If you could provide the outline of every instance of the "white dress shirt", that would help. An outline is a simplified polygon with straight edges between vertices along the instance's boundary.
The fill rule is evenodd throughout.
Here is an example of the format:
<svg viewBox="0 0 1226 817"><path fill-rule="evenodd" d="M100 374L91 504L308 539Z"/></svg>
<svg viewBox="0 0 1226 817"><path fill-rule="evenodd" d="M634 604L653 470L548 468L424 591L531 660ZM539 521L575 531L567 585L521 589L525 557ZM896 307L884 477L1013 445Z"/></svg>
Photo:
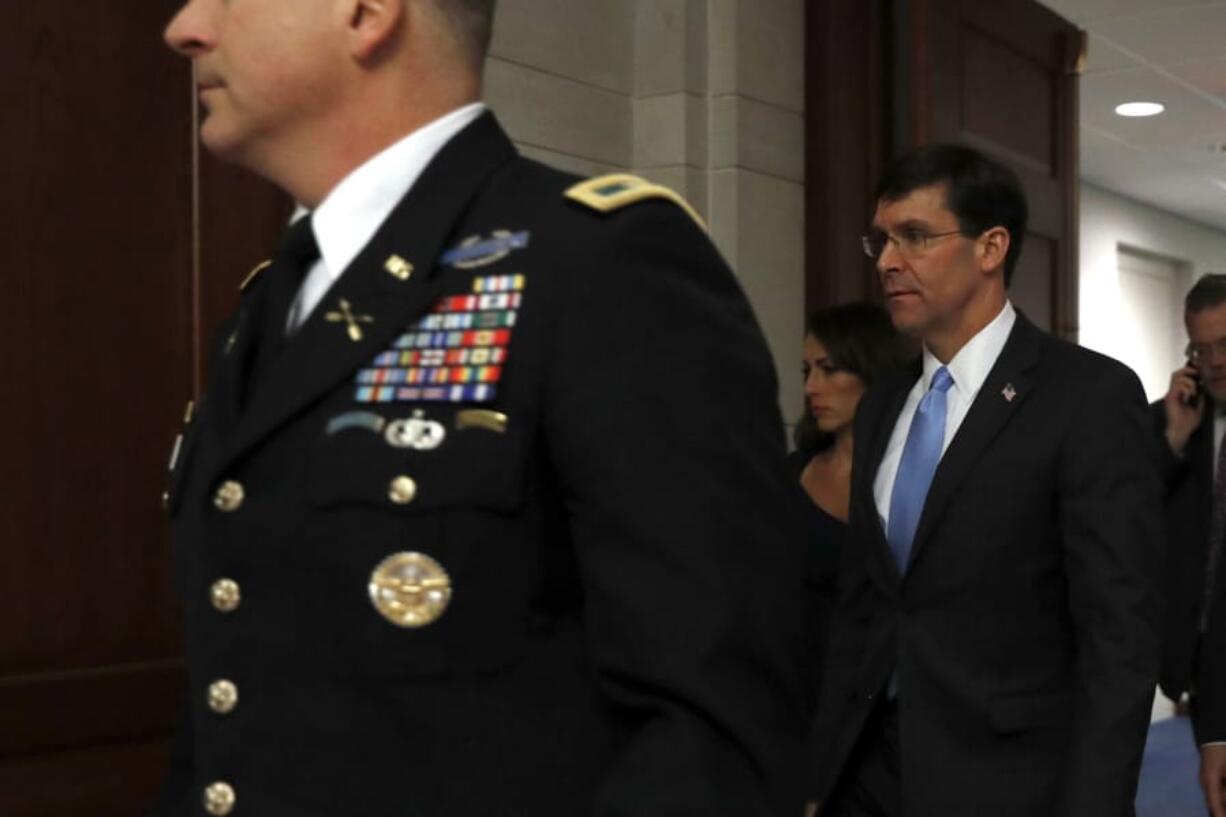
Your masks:
<svg viewBox="0 0 1226 817"><path fill-rule="evenodd" d="M1220 459L1223 440L1226 435L1226 412L1219 410L1214 417L1214 422L1213 437L1214 441L1213 448L1213 474L1215 482L1217 478L1218 464Z"/></svg>
<svg viewBox="0 0 1226 817"><path fill-rule="evenodd" d="M1006 301L1005 306L995 318L960 349L948 364L941 363L925 345L923 352L923 373L910 392L898 417L874 481L874 497L883 528L888 530L889 506L906 439L916 410L938 368L945 365L954 381L947 394L946 424L942 450L942 456L957 432L982 386L1004 347L1016 320L1016 313L1010 302Z"/></svg>
<svg viewBox="0 0 1226 817"><path fill-rule="evenodd" d="M308 271L287 315L287 333L296 330L311 314L335 282L371 239L399 202L410 190L432 159L453 137L479 117L486 110L483 103L475 102L451 112L418 129L366 161L337 184L313 213L299 206L291 218L291 223L306 215L313 215L312 227L322 256Z"/></svg>

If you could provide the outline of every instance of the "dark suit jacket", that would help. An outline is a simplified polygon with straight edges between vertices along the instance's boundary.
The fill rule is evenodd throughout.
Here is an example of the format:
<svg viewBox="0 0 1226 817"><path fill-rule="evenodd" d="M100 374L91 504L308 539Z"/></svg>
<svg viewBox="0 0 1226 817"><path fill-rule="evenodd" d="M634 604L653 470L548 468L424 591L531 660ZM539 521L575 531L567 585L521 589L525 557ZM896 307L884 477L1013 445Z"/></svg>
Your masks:
<svg viewBox="0 0 1226 817"><path fill-rule="evenodd" d="M1201 614L1212 504L1213 476L1213 410L1206 411L1203 421L1192 434L1182 457L1175 456L1165 439L1166 417L1163 405L1161 401L1151 405L1150 412L1163 486L1163 503L1167 552L1166 613L1163 635L1163 655L1160 681L1163 692L1175 701L1190 689L1200 643L1199 622Z"/></svg>
<svg viewBox="0 0 1226 817"><path fill-rule="evenodd" d="M1200 634L1199 625L1202 612L1211 521L1214 472L1214 413L1212 406L1190 438L1183 456L1176 457L1165 442L1165 412L1161 402L1151 405L1151 418L1160 447L1168 549L1167 612L1163 657L1162 690L1175 700L1186 691L1193 690L1192 718L1197 743L1226 741L1226 578L1219 567L1205 634Z"/></svg>
<svg viewBox="0 0 1226 817"><path fill-rule="evenodd" d="M827 792L842 768L891 672L897 674L902 798L908 817L1032 815L1036 817L1120 817L1133 813L1133 799L1159 659L1161 541L1158 488L1151 457L1144 398L1136 377L1119 363L1043 334L1020 314L1007 343L938 467L917 532L909 571L900 579L880 522L871 489L883 452L909 390L920 375L920 365L869 390L858 409L849 542L833 624L831 656L816 728L829 739L819 766Z"/></svg>
<svg viewBox="0 0 1226 817"><path fill-rule="evenodd" d="M274 370L241 412L237 399L240 367L265 282L252 286L213 354L209 393L188 434L169 498L178 586L185 610L189 680L186 715L158 815L200 815L202 789L217 779L234 787L238 814L316 817L553 815L799 815L799 781L806 720L804 569L795 492L786 473L775 377L762 336L739 285L704 233L675 204L653 199L605 214L563 197L576 180L520 157L491 115L485 115L448 143L286 348ZM487 277L523 274L524 286L495 397L461 402L361 402L356 375L448 296L469 296ZM453 597L439 620L417 630L394 627L372 607L367 584L380 561L400 551L423 552L449 573ZM417 412L446 431L444 444L429 451L393 446L372 430L328 423L371 411L376 427ZM445 261L446 250L500 230L527 234L518 246ZM233 680L240 692L237 708L223 716L206 707L207 686L218 677ZM210 604L210 584L222 576L241 585L241 606L225 614ZM356 343L334 313L342 297L367 321ZM224 480L242 483L245 499L228 513L213 503ZM500 411L506 425L465 423L459 411ZM415 479L417 496L388 497L397 475ZM385 271L393 253L416 268L407 281Z"/></svg>
<svg viewBox="0 0 1226 817"><path fill-rule="evenodd" d="M1194 732L1198 744L1226 742L1226 572L1219 564L1206 632L1200 640L1200 652L1196 670L1196 692L1192 708Z"/></svg>

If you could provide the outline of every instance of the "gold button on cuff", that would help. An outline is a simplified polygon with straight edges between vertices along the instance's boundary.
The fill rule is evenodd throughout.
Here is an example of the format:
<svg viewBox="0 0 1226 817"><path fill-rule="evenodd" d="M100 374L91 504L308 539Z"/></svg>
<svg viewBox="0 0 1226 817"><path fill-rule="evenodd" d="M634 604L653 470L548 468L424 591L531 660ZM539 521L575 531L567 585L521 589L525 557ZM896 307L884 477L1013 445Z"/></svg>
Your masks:
<svg viewBox="0 0 1226 817"><path fill-rule="evenodd" d="M222 579L215 581L209 590L213 607L217 610L224 613L231 612L238 608L241 602L241 593L238 583L230 579Z"/></svg>
<svg viewBox="0 0 1226 817"><path fill-rule="evenodd" d="M204 791L203 801L206 812L215 817L224 817L232 812L236 803L236 795L234 790L229 784L220 781L210 784Z"/></svg>
<svg viewBox="0 0 1226 817"><path fill-rule="evenodd" d="M207 693L207 700L209 708L217 714L228 714L234 710L238 703L238 688L232 681L221 679L210 684Z"/></svg>
<svg viewBox="0 0 1226 817"><path fill-rule="evenodd" d="M414 552L401 552L393 555L382 561L372 573L368 589L372 604L382 616L396 626L407 628L421 628L437 620L445 611L452 597L451 579L440 563L423 554Z"/></svg>
<svg viewBox="0 0 1226 817"><path fill-rule="evenodd" d="M413 479L407 476L401 475L392 480L389 487L389 498L394 504L405 505L410 504L416 496L417 492L417 484Z"/></svg>
<svg viewBox="0 0 1226 817"><path fill-rule="evenodd" d="M242 507L245 497L244 487L240 483L231 480L223 483L218 489L214 498L214 505L223 512L233 512Z"/></svg>

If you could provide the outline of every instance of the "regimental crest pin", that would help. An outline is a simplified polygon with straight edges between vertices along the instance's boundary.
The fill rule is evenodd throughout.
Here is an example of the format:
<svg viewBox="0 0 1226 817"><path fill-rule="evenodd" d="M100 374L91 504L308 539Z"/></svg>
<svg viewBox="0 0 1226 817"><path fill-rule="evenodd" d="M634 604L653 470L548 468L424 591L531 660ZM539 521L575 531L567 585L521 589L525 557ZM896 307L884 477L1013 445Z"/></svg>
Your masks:
<svg viewBox="0 0 1226 817"><path fill-rule="evenodd" d="M1006 401L1011 403L1017 395L1017 392L1012 383L1008 383L1002 390L1002 395Z"/></svg>
<svg viewBox="0 0 1226 817"><path fill-rule="evenodd" d="M393 254L385 261L384 268L386 272L401 281L408 281L414 272L414 265L398 255Z"/></svg>

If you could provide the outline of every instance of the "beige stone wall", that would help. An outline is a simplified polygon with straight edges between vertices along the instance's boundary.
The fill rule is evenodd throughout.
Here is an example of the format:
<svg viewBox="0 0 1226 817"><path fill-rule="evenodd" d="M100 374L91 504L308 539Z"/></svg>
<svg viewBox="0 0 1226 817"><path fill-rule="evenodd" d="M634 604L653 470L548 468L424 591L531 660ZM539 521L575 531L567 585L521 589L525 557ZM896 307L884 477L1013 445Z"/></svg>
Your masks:
<svg viewBox="0 0 1226 817"><path fill-rule="evenodd" d="M486 97L524 154L584 176L628 169L684 194L707 220L716 243L739 276L766 332L780 376L782 408L790 422L801 406L799 347L803 324L803 73L804 0L500 0L486 78Z"/></svg>

